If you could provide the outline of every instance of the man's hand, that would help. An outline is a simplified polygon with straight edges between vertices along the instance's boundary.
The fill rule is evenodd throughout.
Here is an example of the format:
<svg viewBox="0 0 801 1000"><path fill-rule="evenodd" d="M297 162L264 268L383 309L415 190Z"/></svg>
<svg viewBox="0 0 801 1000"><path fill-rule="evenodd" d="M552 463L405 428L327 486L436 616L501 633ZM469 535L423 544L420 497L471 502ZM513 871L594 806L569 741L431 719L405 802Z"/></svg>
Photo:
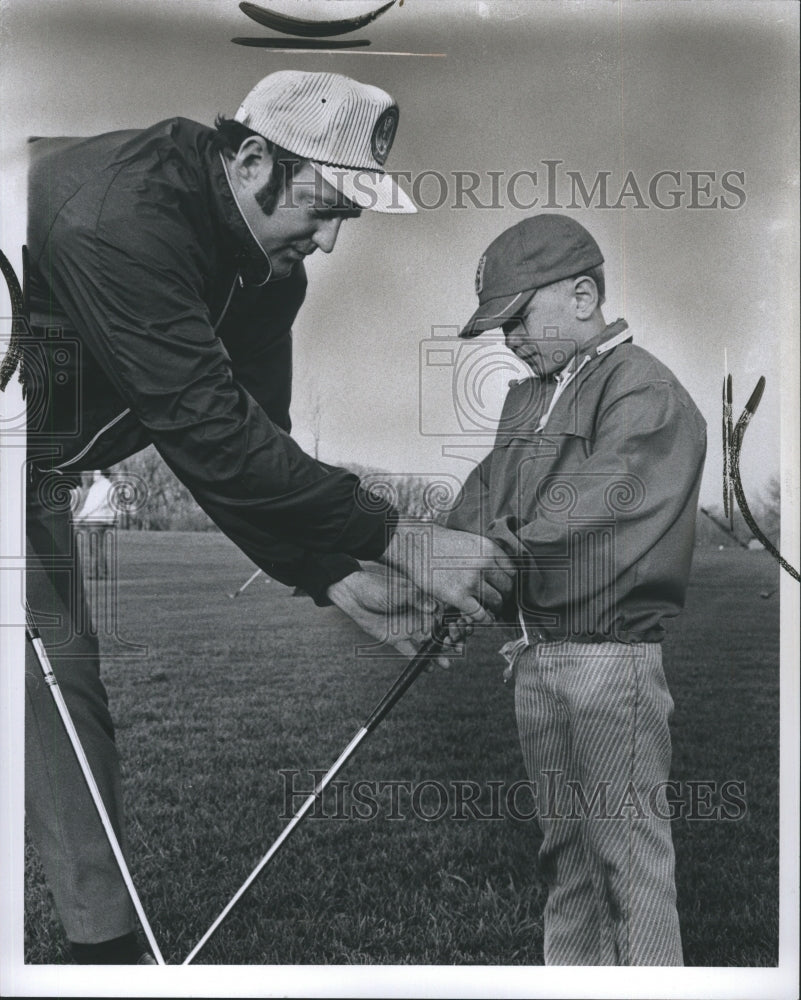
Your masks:
<svg viewBox="0 0 801 1000"><path fill-rule="evenodd" d="M515 570L510 558L502 549L489 539L469 532L458 531L428 523L424 525L403 525L395 532L381 560L409 578L425 594L432 596L446 606L455 608L468 620L477 624L492 622L492 615L499 612L514 586Z"/></svg>
<svg viewBox="0 0 801 1000"><path fill-rule="evenodd" d="M411 657L430 634L434 624L437 605L433 599L424 595L412 582L384 566L365 564L360 572L354 573L331 585L327 591L328 598L350 617L370 636L389 643L406 656ZM444 668L451 666L447 653L461 654L464 638L473 631L469 622L461 620L449 625L449 636L442 655L437 658L437 663Z"/></svg>

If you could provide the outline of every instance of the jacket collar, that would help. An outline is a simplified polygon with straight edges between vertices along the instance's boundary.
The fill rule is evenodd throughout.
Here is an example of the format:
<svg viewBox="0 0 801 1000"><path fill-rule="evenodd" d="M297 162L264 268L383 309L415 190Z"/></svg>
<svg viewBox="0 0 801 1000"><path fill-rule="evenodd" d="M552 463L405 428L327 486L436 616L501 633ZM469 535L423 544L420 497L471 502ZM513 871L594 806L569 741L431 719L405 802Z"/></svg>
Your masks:
<svg viewBox="0 0 801 1000"><path fill-rule="evenodd" d="M625 341L631 339L625 320L619 320L605 328L602 332L582 346L567 365L554 375L556 385L547 410L540 420L535 432L540 433L545 429L549 418L559 399L573 379L591 362Z"/></svg>
<svg viewBox="0 0 801 1000"><path fill-rule="evenodd" d="M629 329L627 321L623 318L619 318L605 327L602 331L592 338L576 352L576 356L580 359L587 355L594 357L598 356L615 347L619 343L633 339L633 334L622 336Z"/></svg>
<svg viewBox="0 0 801 1000"><path fill-rule="evenodd" d="M632 339L632 334L625 335L628 330L628 325L625 319L619 318L613 323L608 325L601 331L576 349L566 364L560 369L547 373L545 379L558 382L571 377L576 372L577 368L585 362L585 358L591 361L626 340Z"/></svg>

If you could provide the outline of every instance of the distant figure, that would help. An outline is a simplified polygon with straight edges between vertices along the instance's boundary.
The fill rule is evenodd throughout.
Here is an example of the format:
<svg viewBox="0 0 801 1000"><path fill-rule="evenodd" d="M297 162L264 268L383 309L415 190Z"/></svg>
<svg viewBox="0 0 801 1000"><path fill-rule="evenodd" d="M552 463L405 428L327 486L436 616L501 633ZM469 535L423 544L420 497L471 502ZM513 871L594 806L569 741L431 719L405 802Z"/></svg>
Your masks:
<svg viewBox="0 0 801 1000"><path fill-rule="evenodd" d="M80 509L73 516L76 525L89 521L107 524L112 527L117 521L117 512L109 500L113 485L108 477L108 470L93 470L92 475L92 483Z"/></svg>
<svg viewBox="0 0 801 1000"><path fill-rule="evenodd" d="M113 485L109 478L109 470L93 470L92 475L92 483L80 508L73 516L76 533L76 540L81 559L81 566L84 578L88 580L107 578L110 574L113 560L112 555L113 542L109 536L117 521L118 513L112 505L110 497Z"/></svg>

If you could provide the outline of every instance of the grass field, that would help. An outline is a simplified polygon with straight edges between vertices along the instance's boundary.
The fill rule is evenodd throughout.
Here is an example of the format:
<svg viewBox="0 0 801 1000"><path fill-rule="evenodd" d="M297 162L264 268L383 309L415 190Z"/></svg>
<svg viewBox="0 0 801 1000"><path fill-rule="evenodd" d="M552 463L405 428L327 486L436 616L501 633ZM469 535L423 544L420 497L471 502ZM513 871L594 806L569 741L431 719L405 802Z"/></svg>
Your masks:
<svg viewBox="0 0 801 1000"><path fill-rule="evenodd" d="M228 597L252 572L251 563L218 534L120 533L118 637L147 647L137 656L107 635L104 672L121 747L134 879L167 962L181 962L284 826L286 771L297 771L296 788L310 789L310 769L328 769L401 667L402 661L353 655L365 637L335 609L319 609L281 585L259 578L235 601ZM323 817L305 820L197 961L233 964L370 963L533 965L542 963L542 908L546 897L535 866L539 835L521 794L518 814L491 807L491 782L510 784L525 777L516 734L512 689L501 682L503 662L495 651L510 634L493 631L471 638L466 659L451 670L424 674L349 763L342 780L370 782L374 818L352 818L358 802L344 789L326 798ZM686 783L744 781L745 814L734 821L679 817L673 822L680 917L687 965L769 966L777 963L778 905L778 596L759 597L777 584L777 566L764 551L697 549L688 607L665 645L665 667L675 704L673 778ZM26 856L26 962L67 961L67 948L32 850ZM480 819L451 807L438 819L441 803L434 780L451 790L470 782L481 790ZM697 785L701 813L710 795ZM407 789L420 791L416 807Z"/></svg>

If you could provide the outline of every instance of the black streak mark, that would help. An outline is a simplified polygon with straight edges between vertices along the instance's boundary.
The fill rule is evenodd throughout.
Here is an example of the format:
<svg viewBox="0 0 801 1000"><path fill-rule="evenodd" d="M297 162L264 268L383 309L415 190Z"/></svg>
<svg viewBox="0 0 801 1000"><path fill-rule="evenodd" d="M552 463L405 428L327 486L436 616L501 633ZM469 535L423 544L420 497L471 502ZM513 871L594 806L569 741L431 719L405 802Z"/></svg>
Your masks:
<svg viewBox="0 0 801 1000"><path fill-rule="evenodd" d="M238 5L244 13L259 24L287 34L309 37L328 37L351 32L360 29L373 21L394 5L395 0L391 0L373 12L353 18L327 21L307 20L279 14L245 0Z"/></svg>
<svg viewBox="0 0 801 1000"><path fill-rule="evenodd" d="M236 37L230 40L235 44L252 47L294 49L296 50L341 49L363 47L372 44L366 39L341 40L321 39L296 39L274 38Z"/></svg>
<svg viewBox="0 0 801 1000"><path fill-rule="evenodd" d="M732 488L744 520L754 536L763 544L765 548L795 580L799 581L799 573L785 560L759 527L748 505L742 484L739 465L741 448L747 427L760 402L765 386L765 377L761 376L733 430L731 426L731 375L728 375L724 387L724 497L727 489L726 472L730 479ZM730 514L734 511L730 507Z"/></svg>
<svg viewBox="0 0 801 1000"><path fill-rule="evenodd" d="M22 394L25 399L27 385L24 373L22 348L20 337L26 330L25 315L25 302L23 292L16 274L10 262L0 250L0 268L7 284L12 310L12 333L7 351L0 367L0 391L4 391L13 375L18 370L20 382L22 383Z"/></svg>

